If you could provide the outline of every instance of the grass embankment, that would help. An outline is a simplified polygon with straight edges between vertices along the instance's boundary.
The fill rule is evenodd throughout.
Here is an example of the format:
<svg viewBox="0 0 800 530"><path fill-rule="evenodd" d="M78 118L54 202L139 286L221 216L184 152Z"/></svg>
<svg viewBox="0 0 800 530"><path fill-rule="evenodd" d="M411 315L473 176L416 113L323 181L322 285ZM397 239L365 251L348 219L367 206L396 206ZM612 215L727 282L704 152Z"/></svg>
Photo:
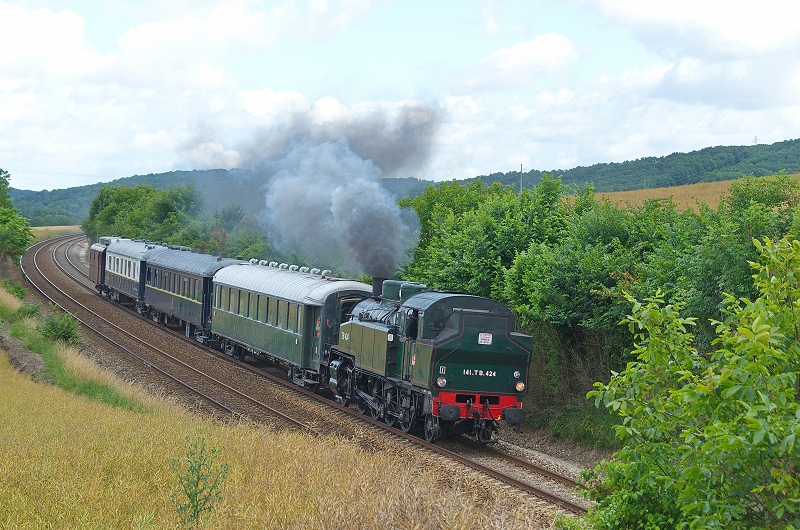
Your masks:
<svg viewBox="0 0 800 530"><path fill-rule="evenodd" d="M41 320L17 314L26 307L0 287L0 325L36 348L51 346L53 359L45 363L47 375L67 388L39 383L11 368L5 355L0 355L0 507L0 528L178 528L182 522L171 499L178 481L171 461L187 456L187 441L202 437L210 445L224 449L218 458L230 466L218 507L205 518L201 527L213 528L534 528L549 525L551 515L541 509L517 508L500 492L472 483L458 472L442 473L419 456L375 447L365 452L356 441L318 438L240 422L224 424L199 419L164 400L156 400L98 369L79 355L77 348L53 345L40 336ZM120 398L99 398L89 391L92 400L74 393L84 388L80 381L107 388L106 393Z"/></svg>

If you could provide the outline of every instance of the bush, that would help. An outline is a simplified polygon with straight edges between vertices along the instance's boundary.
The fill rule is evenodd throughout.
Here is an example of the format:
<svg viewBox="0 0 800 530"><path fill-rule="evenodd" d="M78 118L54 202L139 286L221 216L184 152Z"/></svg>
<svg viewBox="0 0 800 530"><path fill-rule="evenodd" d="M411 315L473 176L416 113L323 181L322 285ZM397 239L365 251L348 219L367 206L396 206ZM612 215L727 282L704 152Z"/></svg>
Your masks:
<svg viewBox="0 0 800 530"><path fill-rule="evenodd" d="M80 335L80 324L77 319L70 314L63 311L55 305L51 304L50 309L50 313L44 317L43 321L39 325L39 330L45 338L52 340L65 342L69 344L78 345L82 343Z"/></svg>
<svg viewBox="0 0 800 530"><path fill-rule="evenodd" d="M36 315L39 311L42 305L38 303L37 304L23 303L21 307L16 311L17 318L23 318L32 317Z"/></svg>
<svg viewBox="0 0 800 530"><path fill-rule="evenodd" d="M10 278L4 278L0 280L0 285L17 298L23 300L27 292L27 288Z"/></svg>
<svg viewBox="0 0 800 530"><path fill-rule="evenodd" d="M621 423L619 417L604 410L599 410L586 404L567 404L563 408L555 409L532 409L529 424L535 428L549 428L551 439L560 439L601 449L618 449L622 446L615 434L615 427Z"/></svg>
<svg viewBox="0 0 800 530"><path fill-rule="evenodd" d="M681 303L665 305L662 293L641 302L635 301L632 315L625 321L636 337L635 359L606 385L599 383L589 394L624 420L616 429L625 446L612 459L586 475L594 483L590 490L597 503L588 516L595 528L797 528L800 524L800 455L796 449L800 408L797 391L797 361L800 344L797 320L800 280L795 272L800 266L800 241L784 239L776 243L767 238L753 243L761 255L759 263L751 262L758 298L753 301L728 295L724 322L715 321L715 350L704 356L698 352L691 331L695 319L680 317Z"/></svg>

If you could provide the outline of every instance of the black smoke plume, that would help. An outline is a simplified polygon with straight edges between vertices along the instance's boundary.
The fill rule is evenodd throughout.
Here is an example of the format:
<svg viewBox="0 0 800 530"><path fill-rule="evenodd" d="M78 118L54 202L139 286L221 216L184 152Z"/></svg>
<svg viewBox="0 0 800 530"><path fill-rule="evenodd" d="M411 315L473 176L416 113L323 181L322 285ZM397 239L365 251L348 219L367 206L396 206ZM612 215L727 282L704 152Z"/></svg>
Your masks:
<svg viewBox="0 0 800 530"><path fill-rule="evenodd" d="M393 276L405 255L416 246L418 233L415 229L418 223L412 212L401 211L394 199L379 183L381 171L372 161L363 159L352 151L344 139L312 146L295 144L280 163L282 167L270 180L267 186L265 219L274 244L279 248L298 252L321 263L337 263L343 269L354 269L372 276L387 278Z"/></svg>

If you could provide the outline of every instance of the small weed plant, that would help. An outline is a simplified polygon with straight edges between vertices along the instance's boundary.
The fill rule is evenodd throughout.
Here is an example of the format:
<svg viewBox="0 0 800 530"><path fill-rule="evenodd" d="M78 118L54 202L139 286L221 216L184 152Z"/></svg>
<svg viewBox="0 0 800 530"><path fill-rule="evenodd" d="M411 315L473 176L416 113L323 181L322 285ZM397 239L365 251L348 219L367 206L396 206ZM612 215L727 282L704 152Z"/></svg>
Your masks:
<svg viewBox="0 0 800 530"><path fill-rule="evenodd" d="M27 288L10 278L4 278L0 280L0 286L20 300L24 299L27 292Z"/></svg>
<svg viewBox="0 0 800 530"><path fill-rule="evenodd" d="M59 307L51 303L50 310L50 314L44 317L39 330L45 338L55 341L59 341L74 345L79 345L82 341L80 335L80 325L77 319L70 314L62 311Z"/></svg>
<svg viewBox="0 0 800 530"><path fill-rule="evenodd" d="M23 302L20 308L16 312L17 318L22 318L33 317L38 314L41 308L41 304L38 303L34 304Z"/></svg>
<svg viewBox="0 0 800 530"><path fill-rule="evenodd" d="M228 473L229 467L227 462L221 463L217 462L220 454L224 447L219 449L214 446L208 448L204 437L198 436L192 443L187 435L186 439L187 453L183 459L172 459L172 466L178 477L176 489L171 498L184 525L197 527L203 514L214 509L222 497L222 489Z"/></svg>

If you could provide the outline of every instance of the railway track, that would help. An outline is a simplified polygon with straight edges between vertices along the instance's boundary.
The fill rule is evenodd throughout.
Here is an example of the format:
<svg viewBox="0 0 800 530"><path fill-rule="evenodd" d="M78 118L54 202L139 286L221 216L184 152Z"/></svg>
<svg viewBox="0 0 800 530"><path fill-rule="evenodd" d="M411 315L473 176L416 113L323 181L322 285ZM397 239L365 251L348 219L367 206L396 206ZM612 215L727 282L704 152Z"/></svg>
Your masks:
<svg viewBox="0 0 800 530"><path fill-rule="evenodd" d="M462 439L478 456L465 456L463 452L428 443L419 437L390 428L384 423L296 386L282 378L204 347L176 332L170 331L171 340L176 341L193 350L203 350L203 356L211 358L223 357L237 367L237 373L248 373L264 386L274 386L301 396L306 400L320 404L339 418L335 423L344 425L354 421L362 424L367 424L395 438L441 456L461 466L470 468L504 484L577 514L586 512L585 503L567 492L579 487L574 481L512 455L481 444L471 444L467 438ZM70 257L69 247L83 240L83 236L73 236L32 247L26 257L26 272L32 284L41 292L62 293L49 298L71 312L91 330L116 347L125 349L131 357L159 372L153 361L143 358L126 346L121 345L92 326L93 319L99 319L102 327L107 327L115 333L124 335L144 349L155 349L168 364L183 366L187 362L173 359L173 355L153 347L108 319L82 307L83 296L71 296L57 287L54 279L46 279L48 273L39 268L40 264L49 271L69 278L74 288L111 308L116 316L123 309L117 304L99 299L82 265L76 264ZM269 416L294 427L317 433L319 429L306 422L292 418L288 413L275 410L258 400L242 392L239 397L249 402L249 407L257 406ZM180 384L226 413L251 417L248 410L216 403L216 399L185 382ZM241 384L238 380L230 383L216 382L217 387L234 394L239 393L234 386ZM127 315L152 328L153 324L132 310L126 310ZM532 480L530 476L543 477L545 482L550 481L561 485L561 495L552 492L560 487L542 486L540 477ZM216 379L203 373L204 368L184 367L199 377L208 377L213 383ZM60 264L57 255L59 251L67 265ZM167 329L157 325L160 334ZM517 471L506 471L509 465ZM48 261L53 264L48 268L44 263ZM50 250L40 257L45 248ZM195 352L194 359L201 355ZM497 470L505 466L504 472ZM498 465L501 460L504 466Z"/></svg>

